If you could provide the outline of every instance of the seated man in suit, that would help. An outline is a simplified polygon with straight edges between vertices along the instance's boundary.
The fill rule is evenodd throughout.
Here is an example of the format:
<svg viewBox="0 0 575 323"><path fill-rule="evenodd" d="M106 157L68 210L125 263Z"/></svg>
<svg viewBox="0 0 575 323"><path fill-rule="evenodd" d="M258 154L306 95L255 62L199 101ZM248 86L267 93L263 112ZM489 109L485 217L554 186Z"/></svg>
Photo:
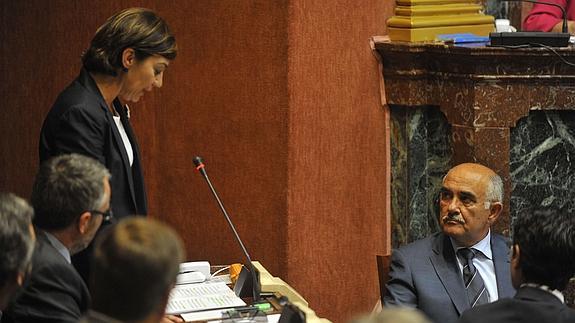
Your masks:
<svg viewBox="0 0 575 323"><path fill-rule="evenodd" d="M170 292L175 283L179 268L184 256L182 244L176 232L166 225L151 219L139 218L128 218L123 220L97 240L92 261L90 285L92 293L92 307L81 322L86 323L133 322L160 322L163 318ZM164 318L165 323L171 320ZM175 321L173 316L171 321Z"/></svg>
<svg viewBox="0 0 575 323"><path fill-rule="evenodd" d="M32 260L32 269L28 279L19 295L8 307L2 318L2 322L40 323L45 322L77 322L89 306L89 294L85 283L70 262L70 256L85 248L93 238L109 210L111 195L109 181L110 174L104 166L94 159L76 154L58 156L45 162L41 165L34 184L31 200L35 213L34 223L36 227L37 242Z"/></svg>
<svg viewBox="0 0 575 323"><path fill-rule="evenodd" d="M21 286L28 271L34 249L35 239L34 231L32 225L33 209L26 201L13 194L7 193L0 193L0 311L4 309L13 295Z"/></svg>
<svg viewBox="0 0 575 323"><path fill-rule="evenodd" d="M399 305L419 308L435 323L451 323L457 321L462 312L478 304L495 301L499 298L512 296L514 291L510 280L508 250L505 238L490 231L490 227L497 219L502 209L503 185L501 178L489 168L479 164L465 163L452 168L444 178L439 198L440 215L439 220L442 231L393 251L392 256L387 291L384 301L385 305Z"/></svg>
<svg viewBox="0 0 575 323"><path fill-rule="evenodd" d="M477 307L465 312L460 319L461 323L484 322L497 323L510 322L559 323L575 322L575 311L565 305L562 292L567 286L569 279L575 275L575 218L574 214L563 212L546 212L522 213L515 221L513 233L513 241L511 265L512 284L518 289L513 299L503 299L493 303Z"/></svg>

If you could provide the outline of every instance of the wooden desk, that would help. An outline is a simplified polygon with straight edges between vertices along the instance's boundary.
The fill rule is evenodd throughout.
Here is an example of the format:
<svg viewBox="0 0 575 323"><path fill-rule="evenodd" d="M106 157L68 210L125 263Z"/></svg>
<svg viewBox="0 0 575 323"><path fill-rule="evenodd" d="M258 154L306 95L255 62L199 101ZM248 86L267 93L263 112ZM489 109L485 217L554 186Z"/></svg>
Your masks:
<svg viewBox="0 0 575 323"><path fill-rule="evenodd" d="M306 322L313 323L330 323L330 320L319 318L312 309L309 308L308 303L299 293L281 279L277 277L272 276L262 264L256 261L254 262L254 267L259 271L261 288L262 299L270 303L273 307L268 311L264 311L268 315L281 313L282 307L279 303L278 300L283 296L287 297L290 303L302 311L306 317ZM227 266L211 266L212 273L217 271L217 270L225 268ZM215 310L219 313L227 311L223 309L221 310ZM243 299L249 304L251 302L251 298L247 300ZM193 321L196 322L204 322L202 321ZM207 310L208 312L213 310Z"/></svg>
<svg viewBox="0 0 575 323"><path fill-rule="evenodd" d="M319 318L313 310L309 306L307 301L294 289L280 278L272 276L262 264L257 261L253 261L254 265L260 274L261 292L264 293L275 293L277 297L286 296L290 301L290 302L296 306L306 314L306 323L328 323L332 322L324 318Z"/></svg>

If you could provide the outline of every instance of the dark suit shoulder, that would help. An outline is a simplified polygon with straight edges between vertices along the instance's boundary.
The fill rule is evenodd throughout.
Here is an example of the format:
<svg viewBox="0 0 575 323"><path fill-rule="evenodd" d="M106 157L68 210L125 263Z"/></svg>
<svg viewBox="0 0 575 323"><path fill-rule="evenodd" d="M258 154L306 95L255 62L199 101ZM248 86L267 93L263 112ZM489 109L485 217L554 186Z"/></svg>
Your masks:
<svg viewBox="0 0 575 323"><path fill-rule="evenodd" d="M509 245L510 241L511 240L507 237L497 233L491 232L492 240L492 242L499 243L504 243L505 245Z"/></svg>
<svg viewBox="0 0 575 323"><path fill-rule="evenodd" d="M6 310L2 322L76 322L87 309L89 302L89 296L88 289L79 275L72 266L65 259L46 239L45 235L39 233L32 263L32 270L22 290Z"/></svg>
<svg viewBox="0 0 575 323"><path fill-rule="evenodd" d="M73 281L83 282L83 281L73 266L65 259L63 255L58 252L54 246L52 246L43 232L39 232L32 261L32 274L30 278L31 282L45 276L43 275L55 275L49 278L69 282L75 282ZM64 272L65 276L60 275Z"/></svg>
<svg viewBox="0 0 575 323"><path fill-rule="evenodd" d="M420 239L400 247L393 251L398 251L403 254L412 256L413 255L417 255L428 254L432 251L434 247L441 243L445 237L442 232L439 232L422 239Z"/></svg>
<svg viewBox="0 0 575 323"><path fill-rule="evenodd" d="M95 117L98 116L105 117L105 109L101 107L102 103L100 98L77 81L74 81L58 96L49 113L49 117L56 117L61 115L72 109L81 110L85 110L85 112Z"/></svg>
<svg viewBox="0 0 575 323"><path fill-rule="evenodd" d="M495 302L483 305L477 306L466 311L462 313L461 317L459 318L458 323L464 323L485 322L486 317L484 316L486 315L490 317L493 311L497 311L501 308L506 308L510 309L512 306L511 299L501 299ZM501 317L504 314L500 314ZM499 318L503 320L503 317ZM495 323L494 321L489 323Z"/></svg>
<svg viewBox="0 0 575 323"><path fill-rule="evenodd" d="M99 90L86 87L77 79L61 93L44 120L40 135L39 148L40 161L42 162L54 156L69 153L78 153L95 158L104 164L104 142L110 131L111 117L102 98L94 92Z"/></svg>
<svg viewBox="0 0 575 323"><path fill-rule="evenodd" d="M501 299L493 303L477 306L463 313L458 323L477 323L481 322L498 323L512 322L539 323L551 322L556 323L570 323L575 322L575 310L574 310L559 302L553 302L512 298Z"/></svg>
<svg viewBox="0 0 575 323"><path fill-rule="evenodd" d="M56 251L52 251L48 248L45 248L44 252L35 259L33 259L32 275L29 281L31 285L47 284L52 287L57 285L72 288L68 291L72 293L81 292L85 289L85 284L73 266L64 259L63 256Z"/></svg>

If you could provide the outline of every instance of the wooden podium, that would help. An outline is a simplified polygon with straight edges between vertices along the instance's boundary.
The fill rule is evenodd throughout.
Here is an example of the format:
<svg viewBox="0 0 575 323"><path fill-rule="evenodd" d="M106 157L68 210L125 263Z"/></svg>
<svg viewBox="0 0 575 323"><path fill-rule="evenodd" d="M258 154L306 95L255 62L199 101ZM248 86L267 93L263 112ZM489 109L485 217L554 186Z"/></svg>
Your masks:
<svg viewBox="0 0 575 323"><path fill-rule="evenodd" d="M286 296L290 301L294 305L306 314L306 323L328 323L332 322L324 318L319 318L313 310L309 306L307 301L294 289L280 278L272 276L258 261L254 261L253 263L260 275L261 291L263 293L273 293L279 296Z"/></svg>
<svg viewBox="0 0 575 323"><path fill-rule="evenodd" d="M254 260L253 265L259 274L262 305L269 305L258 310L258 306L231 306L225 293L233 293L233 298L237 298L233 291L229 290L218 297L214 291L218 287L209 287L211 282L206 282L199 284L178 285L185 289L179 291L180 299L176 298L171 309L174 315L180 315L187 322L206 322L222 320L222 317L231 316L225 320L257 322L264 315L271 321L279 318L285 322L294 322L294 318L290 318L286 313L293 313L297 322L301 321L302 313L305 317L305 322L312 323L331 323L331 321L318 317L314 311L310 308L307 301L294 289L280 278L272 276L260 262ZM217 266L211 266L212 273L216 272L225 277L229 275L220 273L229 266ZM247 304L251 304L253 300L250 286L250 295L243 299ZM217 279L221 276L216 276L214 284L222 284L222 280ZM201 296L202 292L207 294ZM191 305L180 305L190 303ZM207 297L201 300L203 296Z"/></svg>

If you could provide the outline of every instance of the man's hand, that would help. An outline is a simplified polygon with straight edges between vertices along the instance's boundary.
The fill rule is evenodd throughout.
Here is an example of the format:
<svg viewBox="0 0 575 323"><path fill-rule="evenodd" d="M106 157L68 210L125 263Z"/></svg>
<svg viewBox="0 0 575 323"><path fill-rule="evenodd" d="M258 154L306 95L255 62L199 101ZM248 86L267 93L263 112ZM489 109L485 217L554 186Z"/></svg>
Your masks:
<svg viewBox="0 0 575 323"><path fill-rule="evenodd" d="M165 316L164 316L161 322L162 323L180 323L185 321L181 318L182 317L171 315L167 315Z"/></svg>
<svg viewBox="0 0 575 323"><path fill-rule="evenodd" d="M575 21L569 20L567 22L568 31L571 35L575 35ZM551 31L554 32L562 32L562 27L563 21L561 21L555 25Z"/></svg>

